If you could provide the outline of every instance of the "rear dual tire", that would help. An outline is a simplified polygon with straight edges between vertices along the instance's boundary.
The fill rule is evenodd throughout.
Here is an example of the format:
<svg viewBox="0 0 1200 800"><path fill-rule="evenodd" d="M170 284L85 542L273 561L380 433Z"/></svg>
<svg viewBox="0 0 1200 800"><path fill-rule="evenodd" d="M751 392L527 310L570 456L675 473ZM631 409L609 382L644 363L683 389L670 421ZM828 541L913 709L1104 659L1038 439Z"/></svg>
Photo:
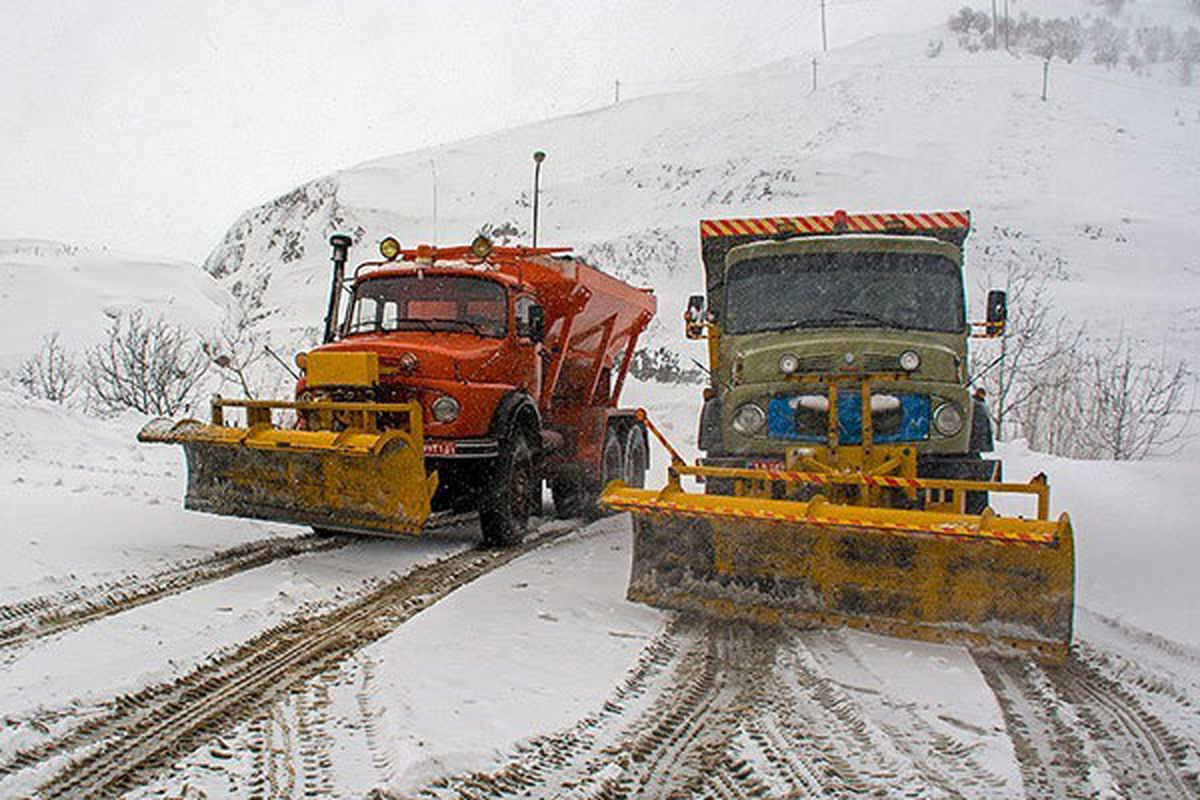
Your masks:
<svg viewBox="0 0 1200 800"><path fill-rule="evenodd" d="M610 425L606 433L603 447L601 452L599 481L580 477L558 478L551 485L556 515L561 518L584 517L590 519L598 518L605 513L597 501L604 487L613 480L619 479L633 488L644 488L649 459L644 427L639 422L627 425Z"/></svg>

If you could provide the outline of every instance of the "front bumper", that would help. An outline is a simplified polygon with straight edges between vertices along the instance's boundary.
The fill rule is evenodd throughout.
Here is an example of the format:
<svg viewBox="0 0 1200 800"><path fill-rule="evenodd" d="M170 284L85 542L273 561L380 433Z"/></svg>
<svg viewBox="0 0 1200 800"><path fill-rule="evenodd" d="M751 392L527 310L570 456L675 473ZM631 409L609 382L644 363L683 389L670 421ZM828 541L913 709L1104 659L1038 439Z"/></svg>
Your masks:
<svg viewBox="0 0 1200 800"><path fill-rule="evenodd" d="M499 453L499 444L497 440L492 438L464 439L447 439L425 438L424 443L424 456L428 459L440 460L445 459L484 459L496 457Z"/></svg>

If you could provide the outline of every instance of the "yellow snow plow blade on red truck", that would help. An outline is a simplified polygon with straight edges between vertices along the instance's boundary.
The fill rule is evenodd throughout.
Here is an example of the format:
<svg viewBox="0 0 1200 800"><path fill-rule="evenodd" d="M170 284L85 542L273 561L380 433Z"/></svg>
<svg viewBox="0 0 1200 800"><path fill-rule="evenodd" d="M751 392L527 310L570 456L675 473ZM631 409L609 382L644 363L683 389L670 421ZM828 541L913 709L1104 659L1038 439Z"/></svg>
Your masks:
<svg viewBox="0 0 1200 800"><path fill-rule="evenodd" d="M426 474L420 408L417 403L303 402L213 399L211 425L191 419L175 423L167 419L152 420L137 436L140 441L182 444L189 468L185 508L211 513L309 525L320 528L373 533L418 534L429 516L431 499L437 484L437 472ZM290 410L307 416L319 430L303 430L275 427L271 412ZM226 427L225 409L244 408L247 425ZM383 414L407 424L380 431L377 420Z"/></svg>
<svg viewBox="0 0 1200 800"><path fill-rule="evenodd" d="M1015 648L1058 660L1066 656L1072 629L1074 568L1072 527L1066 513L1055 520L1048 519L1049 488L1041 477L1026 484L917 479L875 470L825 468L761 470L687 466L676 455L662 490L634 489L614 480L601 498L609 508L633 512L634 548L628 598L651 605L767 624L858 628L888 635L985 647ZM936 494L982 490L1034 495L1038 508L1037 519L1002 517L987 509L978 516L951 510L920 510L859 505L859 500L882 492ZM734 495L698 494L682 489L683 476L732 481Z"/></svg>

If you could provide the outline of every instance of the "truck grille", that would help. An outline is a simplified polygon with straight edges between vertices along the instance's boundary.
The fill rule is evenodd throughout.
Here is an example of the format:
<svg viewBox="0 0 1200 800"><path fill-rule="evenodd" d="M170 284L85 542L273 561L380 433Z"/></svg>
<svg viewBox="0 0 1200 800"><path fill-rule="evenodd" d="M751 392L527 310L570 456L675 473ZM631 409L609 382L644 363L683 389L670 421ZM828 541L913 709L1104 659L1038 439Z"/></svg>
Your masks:
<svg viewBox="0 0 1200 800"><path fill-rule="evenodd" d="M801 374L812 373L825 373L833 371L834 367L834 358L830 355L813 355L798 357L799 366L797 372Z"/></svg>
<svg viewBox="0 0 1200 800"><path fill-rule="evenodd" d="M789 395L773 397L768 404L768 434L770 438L813 443L823 443L827 441L828 412L822 395ZM884 407L872 412L873 440L878 443L910 442L925 440L929 437L930 417L930 400L927 395L900 394L886 396L896 399L896 404L880 403ZM861 444L862 404L860 394L855 392L840 392L838 399L838 441L845 445Z"/></svg>
<svg viewBox="0 0 1200 800"><path fill-rule="evenodd" d="M895 355L874 353L864 353L862 357L862 365L865 372L898 372L902 371L899 360L899 356Z"/></svg>

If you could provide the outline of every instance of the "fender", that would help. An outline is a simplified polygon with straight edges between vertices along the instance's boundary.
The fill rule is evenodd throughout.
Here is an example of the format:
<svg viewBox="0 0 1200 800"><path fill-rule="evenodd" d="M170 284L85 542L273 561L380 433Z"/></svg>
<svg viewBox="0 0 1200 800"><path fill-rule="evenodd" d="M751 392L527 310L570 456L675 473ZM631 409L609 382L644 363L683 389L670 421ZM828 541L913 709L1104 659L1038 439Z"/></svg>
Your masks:
<svg viewBox="0 0 1200 800"><path fill-rule="evenodd" d="M531 445L537 450L540 446L541 419L536 404L529 394L521 390L514 390L504 395L498 404L489 428L489 435L501 441L506 440L518 427L527 429L532 435Z"/></svg>
<svg viewBox="0 0 1200 800"><path fill-rule="evenodd" d="M993 452L994 448L992 424L986 405L982 400L975 399L973 404L969 450L974 453Z"/></svg>

